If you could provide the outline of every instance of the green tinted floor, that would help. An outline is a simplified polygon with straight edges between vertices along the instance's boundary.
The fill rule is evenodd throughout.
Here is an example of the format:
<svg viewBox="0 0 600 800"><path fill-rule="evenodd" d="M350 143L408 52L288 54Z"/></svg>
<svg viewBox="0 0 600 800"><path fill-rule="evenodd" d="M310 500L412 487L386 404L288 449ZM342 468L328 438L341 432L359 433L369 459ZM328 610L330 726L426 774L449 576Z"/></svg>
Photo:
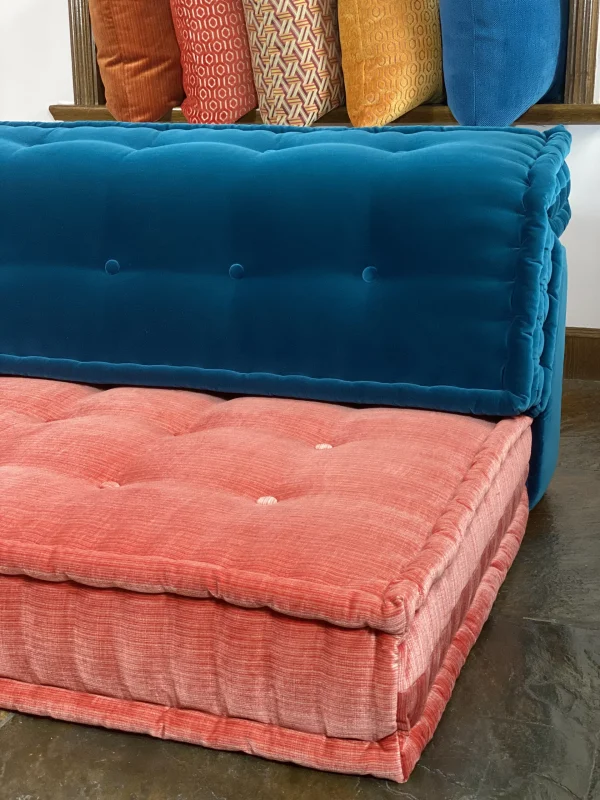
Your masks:
<svg viewBox="0 0 600 800"><path fill-rule="evenodd" d="M213 751L191 746L20 715L0 715L0 800L333 800L490 800L494 798L521 800L600 800L600 383L572 381L566 382L561 464L545 500L533 511L523 547L500 593L490 619L469 658L437 732L408 783L402 786L379 780L329 774L243 755Z"/></svg>

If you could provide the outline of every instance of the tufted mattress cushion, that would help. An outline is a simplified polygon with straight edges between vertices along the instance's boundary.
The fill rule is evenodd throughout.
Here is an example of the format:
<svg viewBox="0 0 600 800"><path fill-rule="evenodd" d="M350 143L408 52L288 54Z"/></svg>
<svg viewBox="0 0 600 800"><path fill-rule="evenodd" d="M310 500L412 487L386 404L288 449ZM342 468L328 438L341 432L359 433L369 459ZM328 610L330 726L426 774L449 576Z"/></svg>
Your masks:
<svg viewBox="0 0 600 800"><path fill-rule="evenodd" d="M564 130L467 130L463 128L343 129L86 124L13 124L0 124L0 369L1 373L109 384L142 384L353 403L414 407L495 416L542 413L548 405L558 325L558 296L564 285L561 234L569 218L567 153L570 135Z"/></svg>
<svg viewBox="0 0 600 800"><path fill-rule="evenodd" d="M518 548L527 518L526 481L531 442L529 417L494 422L437 412L379 408L357 409L306 401L244 397L229 400L186 391L138 388L107 389L32 379L0 378L0 706L258 754L327 769L405 780L434 730L459 671Z"/></svg>
<svg viewBox="0 0 600 800"><path fill-rule="evenodd" d="M536 418L529 490L533 504L542 496L557 460L566 282L564 251L559 239L569 218L568 134L565 130L404 128L343 129L252 126L0 123L0 373L103 384L147 385L512 417L526 412Z"/></svg>

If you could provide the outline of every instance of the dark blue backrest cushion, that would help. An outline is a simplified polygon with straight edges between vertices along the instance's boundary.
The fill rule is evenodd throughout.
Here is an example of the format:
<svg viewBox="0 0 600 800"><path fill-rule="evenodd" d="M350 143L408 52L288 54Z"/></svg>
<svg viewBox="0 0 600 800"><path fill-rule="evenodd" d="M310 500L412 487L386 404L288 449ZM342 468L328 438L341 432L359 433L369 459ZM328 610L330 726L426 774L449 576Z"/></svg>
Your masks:
<svg viewBox="0 0 600 800"><path fill-rule="evenodd" d="M234 393L274 394L355 403L413 406L484 415L544 414L549 407L557 344L565 259L558 239L568 219L568 174L564 161L570 137L562 128L549 131L418 128L365 130L163 126L0 124L0 372L95 382L179 386Z"/></svg>
<svg viewBox="0 0 600 800"><path fill-rule="evenodd" d="M551 102L560 101L564 84L568 26L569 0L440 0L442 27L444 72L449 105L456 119L463 125L510 125L530 107L544 97Z"/></svg>

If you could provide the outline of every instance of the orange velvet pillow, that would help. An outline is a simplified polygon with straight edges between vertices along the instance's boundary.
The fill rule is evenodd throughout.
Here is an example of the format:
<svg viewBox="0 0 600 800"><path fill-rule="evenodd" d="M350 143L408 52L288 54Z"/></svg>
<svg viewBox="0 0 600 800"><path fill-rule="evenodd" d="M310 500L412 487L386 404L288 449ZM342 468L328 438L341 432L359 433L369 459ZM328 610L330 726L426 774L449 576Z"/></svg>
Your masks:
<svg viewBox="0 0 600 800"><path fill-rule="evenodd" d="M179 51L172 20L169 0L88 0L94 36L97 47L99 68L105 88L107 107L116 119L127 121L157 121L183 100L182 74Z"/></svg>

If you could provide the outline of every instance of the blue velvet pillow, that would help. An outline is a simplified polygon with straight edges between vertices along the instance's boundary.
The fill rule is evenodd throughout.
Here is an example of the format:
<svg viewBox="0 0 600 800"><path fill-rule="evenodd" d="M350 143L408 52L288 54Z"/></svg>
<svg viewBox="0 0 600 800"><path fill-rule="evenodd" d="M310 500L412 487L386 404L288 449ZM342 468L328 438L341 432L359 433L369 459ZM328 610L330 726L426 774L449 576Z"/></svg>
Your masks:
<svg viewBox="0 0 600 800"><path fill-rule="evenodd" d="M545 96L548 101L561 100L564 83L569 0L440 0L442 26L444 71L449 105L456 119L463 125L492 126L510 125L529 108Z"/></svg>

